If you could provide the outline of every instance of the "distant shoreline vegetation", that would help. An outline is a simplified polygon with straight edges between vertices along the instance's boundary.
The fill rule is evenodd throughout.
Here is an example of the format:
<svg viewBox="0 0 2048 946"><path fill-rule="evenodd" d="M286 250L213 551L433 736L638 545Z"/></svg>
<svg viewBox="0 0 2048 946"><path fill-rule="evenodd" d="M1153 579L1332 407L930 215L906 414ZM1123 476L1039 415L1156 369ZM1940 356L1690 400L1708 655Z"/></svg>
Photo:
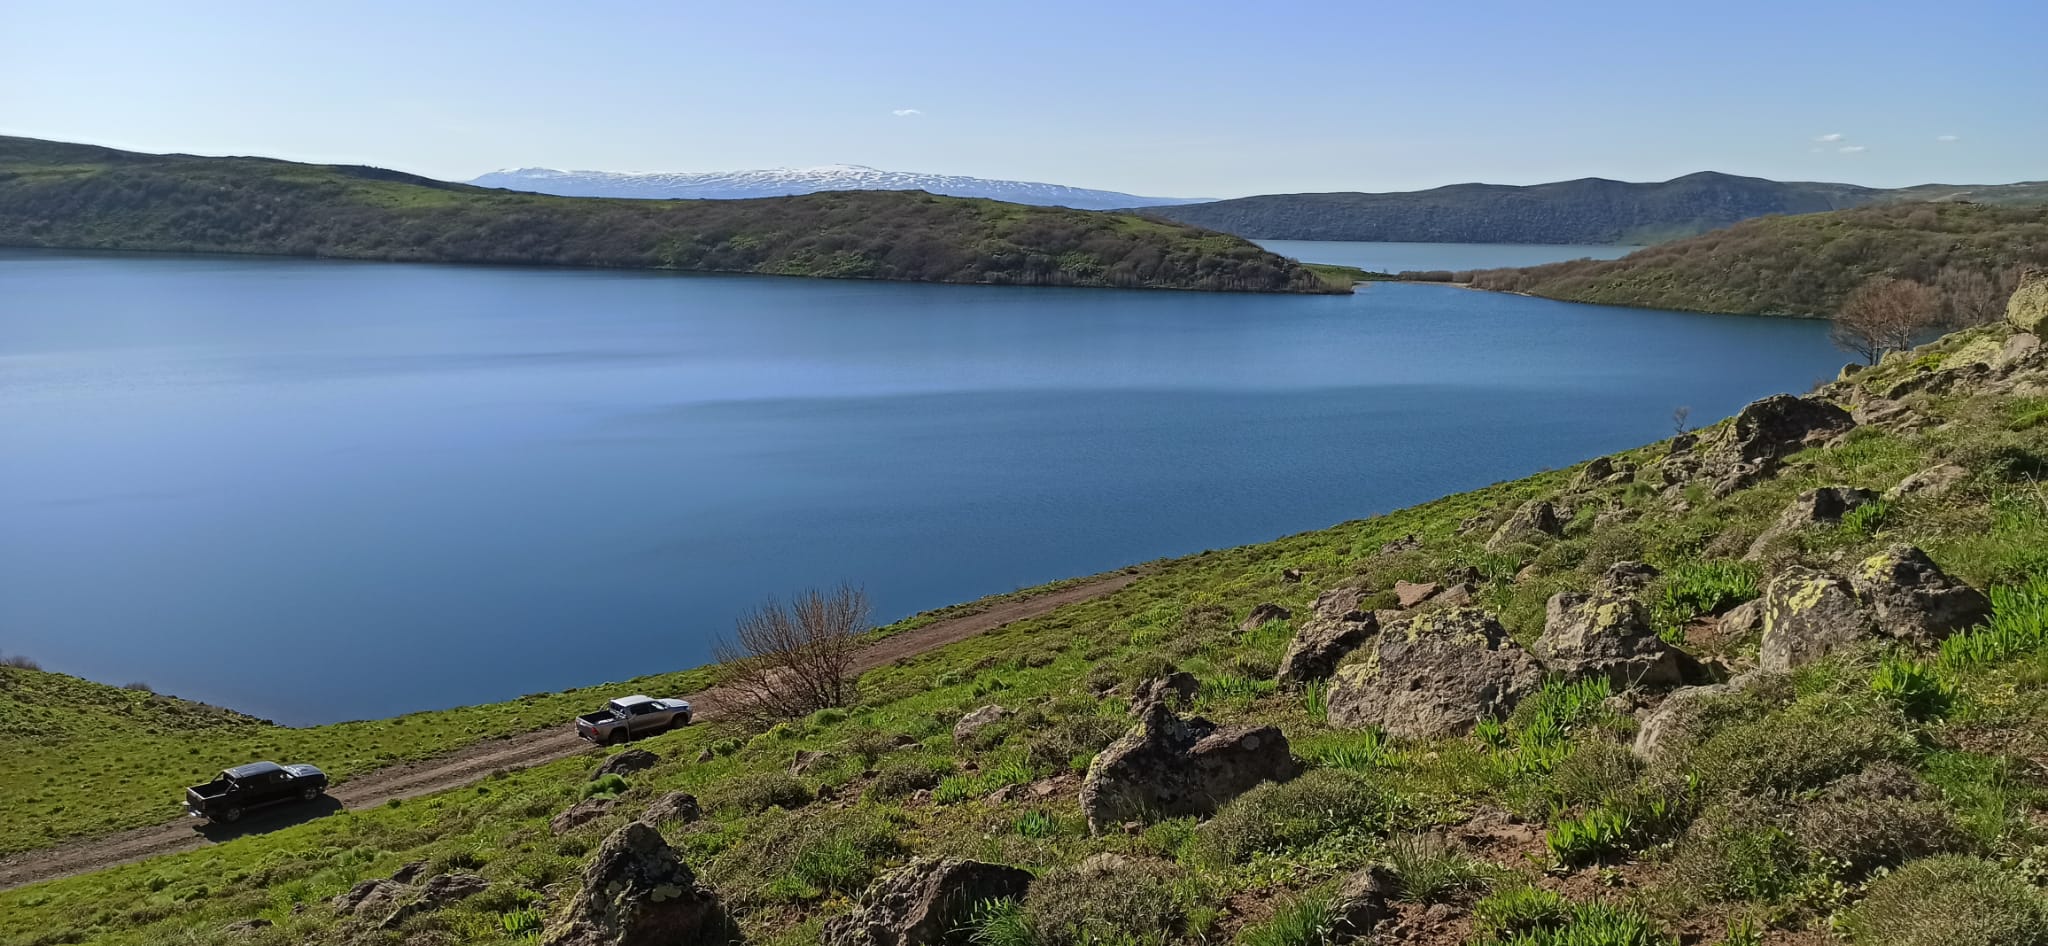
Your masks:
<svg viewBox="0 0 2048 946"><path fill-rule="evenodd" d="M1329 268L1313 269L1236 237L1136 215L1069 210L908 192L858 191L736 201L659 201L558 197L497 191L369 167L311 165L267 159L153 155L0 135L0 246L220 253L399 261L486 263L758 274L943 283L1282 293L1344 293L1351 283Z"/></svg>

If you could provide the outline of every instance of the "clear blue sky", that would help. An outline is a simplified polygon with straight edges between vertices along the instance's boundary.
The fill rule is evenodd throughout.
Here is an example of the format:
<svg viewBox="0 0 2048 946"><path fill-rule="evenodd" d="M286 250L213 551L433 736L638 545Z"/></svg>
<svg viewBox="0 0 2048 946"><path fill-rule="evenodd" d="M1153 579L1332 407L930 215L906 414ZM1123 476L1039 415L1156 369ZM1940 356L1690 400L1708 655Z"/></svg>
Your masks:
<svg viewBox="0 0 2048 946"><path fill-rule="evenodd" d="M1524 183L1592 175L1647 181L1701 169L1879 185L2048 179L2048 1L1579 3L1164 2L1108 0L991 4L969 2L576 4L516 2L185 3L0 0L0 132L162 150L367 163L457 180L509 165L638 170L715 170L838 163L1057 182L1163 196L1231 196L1258 192L1407 189L1468 180Z"/></svg>

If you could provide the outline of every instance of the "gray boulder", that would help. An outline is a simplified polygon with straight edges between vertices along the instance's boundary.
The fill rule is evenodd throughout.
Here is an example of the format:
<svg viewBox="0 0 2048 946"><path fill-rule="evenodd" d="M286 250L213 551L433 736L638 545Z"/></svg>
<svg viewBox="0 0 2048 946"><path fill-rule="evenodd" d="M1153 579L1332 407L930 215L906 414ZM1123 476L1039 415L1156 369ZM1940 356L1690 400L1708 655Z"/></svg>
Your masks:
<svg viewBox="0 0 2048 946"><path fill-rule="evenodd" d="M1313 618L1338 621L1360 620L1365 613L1360 607L1365 594L1363 589L1356 587L1341 587L1328 590L1318 596L1311 607Z"/></svg>
<svg viewBox="0 0 2048 946"><path fill-rule="evenodd" d="M1146 704L1139 724L1095 756L1083 781L1079 800L1092 833L1115 830L1123 821L1164 817L1211 815L1221 805L1262 782L1291 780L1300 770L1281 731L1271 726L1219 726L1199 717L1179 718L1163 701Z"/></svg>
<svg viewBox="0 0 2048 946"><path fill-rule="evenodd" d="M1385 866L1374 865L1350 874L1339 884L1331 899L1330 912L1333 930L1338 940L1362 939L1372 934L1379 925L1394 915L1390 902L1398 891L1397 880Z"/></svg>
<svg viewBox="0 0 2048 946"><path fill-rule="evenodd" d="M2006 320L2016 330L2038 336L2048 335L2048 270L2031 268L2022 272L2015 291L2008 301Z"/></svg>
<svg viewBox="0 0 2048 946"><path fill-rule="evenodd" d="M1780 672L1808 664L1857 640L1891 640L1921 649L1931 648L1952 634L1987 619L1991 603L1981 592L1944 574L1918 547L1895 545L1863 561L1850 578L1793 567L1771 579L1764 598L1765 630L1758 663L1766 671Z"/></svg>
<svg viewBox="0 0 2048 946"><path fill-rule="evenodd" d="M1239 632L1250 632L1267 623L1274 621L1285 621L1292 617L1292 609L1269 602L1256 605L1239 625Z"/></svg>
<svg viewBox="0 0 2048 946"><path fill-rule="evenodd" d="M1768 672L1785 672L1818 660L1849 644L1875 636L1876 628L1873 610L1846 578L1795 565L1774 576L1766 586L1763 601L1765 627L1758 658L1760 668Z"/></svg>
<svg viewBox="0 0 2048 946"><path fill-rule="evenodd" d="M1885 493L1885 500L1896 500L1914 498L1937 499L1945 495L1969 475L1969 471L1958 464L1940 464L1907 476Z"/></svg>
<svg viewBox="0 0 2048 946"><path fill-rule="evenodd" d="M1398 607L1406 609L1415 607L1436 596L1442 591L1442 586L1434 582L1414 583L1403 580L1396 580L1394 590Z"/></svg>
<svg viewBox="0 0 2048 946"><path fill-rule="evenodd" d="M714 891L700 883L654 828L638 821L627 823L606 839L585 868L582 886L560 921L544 934L546 946L667 946L678 943L705 944L729 942L732 926Z"/></svg>
<svg viewBox="0 0 2048 946"><path fill-rule="evenodd" d="M969 741L982 730L1010 716L1012 711L999 705L989 704L967 713L957 721L952 733L955 740L961 742Z"/></svg>
<svg viewBox="0 0 2048 946"><path fill-rule="evenodd" d="M1671 687L1701 672L1692 658L1661 640L1652 624L1649 607L1640 599L1645 586L1659 574L1655 568L1640 562L1620 562L1610 568L1590 593L1561 592L1548 599L1544 631L1530 648L1549 670L1573 679L1606 678L1619 690L1634 686Z"/></svg>
<svg viewBox="0 0 2048 946"><path fill-rule="evenodd" d="M1743 558L1752 561L1762 558L1772 546L1790 536L1817 525L1838 524L1847 513L1856 508L1874 502L1879 497L1871 491L1852 487L1835 486L1810 489L1802 492L1780 513L1779 517L1756 538Z"/></svg>
<svg viewBox="0 0 2048 946"><path fill-rule="evenodd" d="M1033 878L1029 872L1015 867L960 859L921 859L883 875L860 895L853 914L829 919L821 932L821 946L963 946L970 942L969 931L980 904L1004 898L1022 898Z"/></svg>
<svg viewBox="0 0 2048 946"><path fill-rule="evenodd" d="M1362 646L1379 630L1378 616L1372 612L1361 612L1360 620L1333 620L1318 618L1305 623L1290 642L1278 665L1277 679L1283 687L1294 687L1331 676L1342 659Z"/></svg>
<svg viewBox="0 0 2048 946"><path fill-rule="evenodd" d="M1466 733L1482 718L1506 715L1521 699L1539 688L1544 674L1536 659L1514 642L1492 617L1476 609L1464 608L1429 612L1382 630L1368 660L1338 668L1327 696L1330 724L1342 728L1379 727L1399 738L1428 738Z"/></svg>
<svg viewBox="0 0 2048 946"><path fill-rule="evenodd" d="M555 834L563 834L596 820L609 812L616 802L616 798L604 797L595 797L579 801L567 809L559 813L550 820L550 831Z"/></svg>
<svg viewBox="0 0 2048 946"><path fill-rule="evenodd" d="M1417 536L1412 533L1386 543L1380 548L1379 553L1383 555L1394 554L1421 549L1421 542Z"/></svg>
<svg viewBox="0 0 2048 946"><path fill-rule="evenodd" d="M701 807L695 795L679 791L671 791L648 806L642 814L641 820L653 825L674 821L686 823L697 821L702 815Z"/></svg>
<svg viewBox="0 0 2048 946"><path fill-rule="evenodd" d="M1489 538L1485 546L1489 551L1501 551L1521 543L1534 542L1562 535L1564 523L1555 506L1548 500L1535 499L1525 502Z"/></svg>
<svg viewBox="0 0 2048 946"><path fill-rule="evenodd" d="M1876 627L1881 633L1911 645L1924 648L1935 645L1952 634L1986 620L1990 613L1990 602L1981 592L1944 574L1918 547L1897 544L1865 560L1851 580L1858 593L1874 607Z"/></svg>
<svg viewBox="0 0 2048 946"><path fill-rule="evenodd" d="M610 756L593 771L590 778L595 780L609 774L624 776L651 768L660 761L660 756L650 751L635 748L623 751Z"/></svg>
<svg viewBox="0 0 2048 946"><path fill-rule="evenodd" d="M1700 478L1706 481L1713 496L1724 496L1774 475L1785 458L1807 447L1821 444L1854 428L1858 422L1843 408L1820 398L1778 395L1748 404L1728 425L1683 454L1675 452L1660 465L1666 483L1675 486Z"/></svg>

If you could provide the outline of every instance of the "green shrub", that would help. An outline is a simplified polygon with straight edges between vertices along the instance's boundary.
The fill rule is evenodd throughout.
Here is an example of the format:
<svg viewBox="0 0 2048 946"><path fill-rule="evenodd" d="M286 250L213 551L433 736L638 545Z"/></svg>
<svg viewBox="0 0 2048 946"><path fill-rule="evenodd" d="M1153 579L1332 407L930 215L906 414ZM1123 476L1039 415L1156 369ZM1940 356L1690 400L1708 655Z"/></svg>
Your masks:
<svg viewBox="0 0 2048 946"><path fill-rule="evenodd" d="M1711 809L1693 824L1680 843L1673 860L1674 875L1679 886L1715 900L1779 901L1801 891L1807 884L1811 865L1801 843L1780 825L1788 819L1785 811L1753 800L1743 799Z"/></svg>
<svg viewBox="0 0 2048 946"><path fill-rule="evenodd" d="M1486 935L1509 936L1562 926L1570 920L1572 904L1559 894L1523 883L1504 887L1489 894L1474 904L1472 912L1476 931Z"/></svg>
<svg viewBox="0 0 2048 946"><path fill-rule="evenodd" d="M794 777L780 772L765 772L734 778L724 783L716 795L719 803L747 812L757 812L772 808L795 809L808 804L812 799L812 792L806 785Z"/></svg>
<svg viewBox="0 0 2048 946"><path fill-rule="evenodd" d="M1853 508L1843 515L1838 527L1840 533L1853 541L1873 537L1881 530L1891 512L1890 504L1882 499Z"/></svg>
<svg viewBox="0 0 2048 946"><path fill-rule="evenodd" d="M1871 691L1895 705L1906 718L1918 721L1930 720L1945 715L1953 701L1953 691L1940 675L1917 661L1896 655L1889 655L1881 663L1871 679Z"/></svg>
<svg viewBox="0 0 2048 946"><path fill-rule="evenodd" d="M1106 862L1088 861L1077 867L1051 871L1035 880L1024 901L1024 912L1035 946L1094 946L1098 944L1168 943L1177 940L1185 924L1186 910L1176 891L1180 875L1172 866L1158 861L1117 857Z"/></svg>
<svg viewBox="0 0 2048 946"><path fill-rule="evenodd" d="M1721 559L1698 562L1685 562L1674 567L1659 580L1661 586L1652 604L1652 626L1667 636L1681 629L1690 620L1704 614L1713 614L1755 598L1760 594L1758 568L1752 563Z"/></svg>
<svg viewBox="0 0 2048 946"><path fill-rule="evenodd" d="M1395 762L1397 754L1382 731L1374 727L1346 734L1344 741L1323 746L1312 753L1312 759L1323 766L1358 771L1386 768Z"/></svg>
<svg viewBox="0 0 2048 946"><path fill-rule="evenodd" d="M1597 903L1570 905L1562 920L1551 920L1518 932L1485 936L1474 942L1480 946L1676 946L1678 940L1661 929L1651 918L1637 910ZM1537 898L1532 898L1531 905L1538 907Z"/></svg>
<svg viewBox="0 0 2048 946"><path fill-rule="evenodd" d="M1197 849L1207 861L1218 864L1239 863L1260 852L1279 853L1306 846L1345 832L1378 833L1390 823L1396 802L1385 791L1355 773L1337 769L1315 769L1287 783L1264 783L1230 802L1197 831Z"/></svg>
<svg viewBox="0 0 2048 946"><path fill-rule="evenodd" d="M1865 898L1845 914L1842 927L1851 942L1860 946L2039 946L2048 943L2048 910L2039 891L1990 862L1973 857L1950 855L1915 861L1869 884Z"/></svg>
<svg viewBox="0 0 2048 946"><path fill-rule="evenodd" d="M1016 832L1023 837L1041 839L1057 836L1061 830L1061 821L1056 815L1040 810L1028 811L1018 818L1014 825Z"/></svg>
<svg viewBox="0 0 2048 946"><path fill-rule="evenodd" d="M1333 941L1337 918L1328 897L1306 896L1284 900L1276 908L1271 917L1264 922L1244 929L1235 940L1241 946L1325 946Z"/></svg>
<svg viewBox="0 0 2048 946"><path fill-rule="evenodd" d="M1590 740L1573 746L1569 752L1553 764L1547 777L1546 794L1554 804L1569 806L1592 804L1617 795L1633 783L1641 769L1641 762L1628 747L1604 740Z"/></svg>
<svg viewBox="0 0 2048 946"><path fill-rule="evenodd" d="M1941 663L1952 668L1966 668L1999 662L2017 655L2038 651L2048 644L2048 575L2035 575L2019 585L1993 587L1989 593L1993 614L1986 624L1955 634L1942 642Z"/></svg>
<svg viewBox="0 0 2048 946"><path fill-rule="evenodd" d="M1319 723L1327 722L1329 709L1327 699L1329 681L1325 679L1318 679L1307 682L1302 691L1303 708L1311 719Z"/></svg>
<svg viewBox="0 0 2048 946"><path fill-rule="evenodd" d="M1077 761L1091 757L1127 731L1130 726L1129 718L1116 718L1090 714L1061 717L1049 727L1031 737L1026 746L1026 761L1034 767L1055 772L1070 767Z"/></svg>
<svg viewBox="0 0 2048 946"><path fill-rule="evenodd" d="M889 812L865 806L850 809L801 813L772 812L753 823L730 847L716 855L704 868L706 873L719 878L721 892L745 904L763 901L805 901L827 893L858 894L883 865L904 852L899 826Z"/></svg>
<svg viewBox="0 0 2048 946"><path fill-rule="evenodd" d="M725 738L715 742L709 747L716 756L730 756L739 751L743 746L742 741L736 738Z"/></svg>
<svg viewBox="0 0 2048 946"><path fill-rule="evenodd" d="M1876 707L1796 707L1721 729L1701 743L1690 755L1689 763L1715 794L1752 796L1773 795L1785 796L1822 786L1880 760L1911 757L1917 746L1896 715Z"/></svg>
<svg viewBox="0 0 2048 946"><path fill-rule="evenodd" d="M976 907L974 917L968 927L968 937L973 946L1037 946L1036 938L1022 904L1015 899L1007 897L981 903Z"/></svg>
<svg viewBox="0 0 2048 946"><path fill-rule="evenodd" d="M1561 817L1546 834L1546 845L1557 865L1570 868L1601 861L1627 851L1632 835L1632 824L1628 813L1603 805L1589 810L1580 815Z"/></svg>
<svg viewBox="0 0 2048 946"><path fill-rule="evenodd" d="M612 798L628 790L628 785L623 777L615 773L609 773L584 785L579 792L579 798L586 799L597 797Z"/></svg>
<svg viewBox="0 0 2048 946"><path fill-rule="evenodd" d="M1443 839L1434 835L1420 834L1394 838L1387 847L1387 866L1394 882L1396 896L1400 899L1422 903L1441 901L1454 894L1486 887L1503 873L1496 866L1458 851Z"/></svg>
<svg viewBox="0 0 2048 946"><path fill-rule="evenodd" d="M1857 879L1879 868L1890 867L1914 858L1966 849L1969 842L1946 805L1938 801L1890 797L1828 797L1802 805L1795 822L1798 841L1814 854L1837 866L1850 879Z"/></svg>

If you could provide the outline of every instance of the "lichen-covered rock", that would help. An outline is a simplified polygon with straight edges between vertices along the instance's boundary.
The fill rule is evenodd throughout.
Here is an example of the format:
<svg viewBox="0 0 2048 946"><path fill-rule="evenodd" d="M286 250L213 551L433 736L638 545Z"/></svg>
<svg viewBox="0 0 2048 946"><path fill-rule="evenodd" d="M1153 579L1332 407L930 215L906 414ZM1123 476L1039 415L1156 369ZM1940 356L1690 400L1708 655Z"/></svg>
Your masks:
<svg viewBox="0 0 2048 946"><path fill-rule="evenodd" d="M2032 269L2022 273L2018 286L2008 302L2006 321L2020 331L2037 336L2048 335L2048 270Z"/></svg>
<svg viewBox="0 0 2048 946"><path fill-rule="evenodd" d="M582 887L560 921L543 937L547 946L668 946L679 943L700 944L727 943L732 937L731 924L714 891L702 885L653 827L638 821L628 823L606 838L585 868Z"/></svg>
<svg viewBox="0 0 2048 946"><path fill-rule="evenodd" d="M650 751L635 748L626 750L610 756L593 771L590 778L596 780L608 774L615 774L623 776L645 770L654 766L660 761L660 756Z"/></svg>
<svg viewBox="0 0 2048 946"><path fill-rule="evenodd" d="M964 715L957 721L952 733L955 741L966 742L984 729L1009 717L1011 713L1010 709L994 704L989 704L976 709Z"/></svg>
<svg viewBox="0 0 2048 946"><path fill-rule="evenodd" d="M1930 647L1956 632L1985 620L1991 611L1988 599L1976 589L1950 578L1918 548L1907 545L1895 545L1865 560L1851 580L1861 597L1874 607L1876 629L1888 636L1917 647Z"/></svg>
<svg viewBox="0 0 2048 946"><path fill-rule="evenodd" d="M1495 532L1488 540L1485 547L1490 551L1501 551L1521 543L1534 542L1562 535L1564 523L1555 506L1548 500L1536 499L1525 502Z"/></svg>
<svg viewBox="0 0 2048 946"><path fill-rule="evenodd" d="M862 893L852 914L831 919L822 927L821 946L965 946L980 904L1005 898L1022 898L1031 882L1032 874L1019 868L964 859L921 859L885 874Z"/></svg>
<svg viewBox="0 0 2048 946"><path fill-rule="evenodd" d="M1846 645L1876 635L1875 612L1846 578L1795 565L1774 576L1766 587L1763 599L1765 629L1759 651L1759 667L1768 672L1785 672L1818 660Z"/></svg>
<svg viewBox="0 0 2048 946"><path fill-rule="evenodd" d="M1549 671L1572 679L1607 678L1618 690L1633 686L1670 687L1700 673L1695 661L1660 638L1650 619L1650 609L1640 600L1644 588L1659 572L1645 563L1624 561L1613 565L1589 593L1561 592L1548 599L1544 629L1531 649Z"/></svg>
<svg viewBox="0 0 2048 946"><path fill-rule="evenodd" d="M673 791L665 794L647 807L642 815L641 820L653 825L674 821L686 823L697 821L703 813L698 800L694 795L679 791Z"/></svg>
<svg viewBox="0 0 2048 946"><path fill-rule="evenodd" d="M1270 622L1289 620L1292 616L1291 608L1268 602L1254 606L1239 626L1239 632L1250 632Z"/></svg>
<svg viewBox="0 0 2048 946"><path fill-rule="evenodd" d="M1761 635L1764 625L1764 615L1763 602L1759 599L1745 602L1730 609L1718 617L1718 630L1723 637L1732 638L1745 638L1752 635Z"/></svg>
<svg viewBox="0 0 2048 946"><path fill-rule="evenodd" d="M1360 620L1333 620L1318 618L1305 623L1290 642L1279 663L1276 678L1283 687L1292 687L1331 676L1343 658L1365 644L1380 628L1378 616L1371 612L1360 612Z"/></svg>
<svg viewBox="0 0 2048 946"><path fill-rule="evenodd" d="M1520 700L1539 687L1544 673L1536 660L1512 640L1492 617L1472 608L1432 611L1383 629L1367 660L1338 668L1327 696L1330 724L1344 728L1378 727L1399 738L1426 738L1463 734L1483 718L1505 716Z"/></svg>
<svg viewBox="0 0 2048 946"><path fill-rule="evenodd" d="M1163 701L1146 704L1138 725L1096 755L1083 781L1079 800L1092 833L1110 830L1126 820L1184 816L1208 816L1229 800L1263 782L1289 780L1300 772L1284 735L1274 726L1218 726L1200 717L1180 718Z"/></svg>
<svg viewBox="0 0 2048 946"><path fill-rule="evenodd" d="M1781 513L1778 518L1755 539L1744 556L1745 560L1754 561L1763 557L1774 545L1799 532L1816 525L1837 524L1851 510L1875 501L1878 497L1870 490L1841 486L1829 486L1802 491Z"/></svg>
<svg viewBox="0 0 2048 946"><path fill-rule="evenodd" d="M555 834L563 834L596 820L608 812L616 802L616 798L606 797L593 797L578 802L553 817L550 821L550 831Z"/></svg>
<svg viewBox="0 0 2048 946"><path fill-rule="evenodd" d="M1898 500L1912 498L1937 499L1947 494L1969 474L1967 468L1954 464L1940 464L1907 476L1885 493L1886 500Z"/></svg>

